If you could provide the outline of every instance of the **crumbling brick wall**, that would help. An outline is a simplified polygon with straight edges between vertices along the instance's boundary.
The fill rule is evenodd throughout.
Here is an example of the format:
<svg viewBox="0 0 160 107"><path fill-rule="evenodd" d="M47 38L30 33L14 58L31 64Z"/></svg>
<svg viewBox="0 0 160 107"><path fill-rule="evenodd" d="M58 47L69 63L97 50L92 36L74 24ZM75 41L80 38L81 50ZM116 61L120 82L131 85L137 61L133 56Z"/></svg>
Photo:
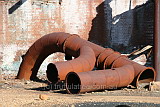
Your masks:
<svg viewBox="0 0 160 107"><path fill-rule="evenodd" d="M123 53L129 53L134 50L134 47L138 48L149 44L153 45L153 35L154 3L150 0L88 0L0 0L0 35L0 66L1 70L6 71L18 71L19 66L22 59L21 57L34 42L39 38L46 34L53 32L65 32L79 34L83 39L89 40L105 47L110 47L114 49ZM46 65L50 62L57 61L63 61L63 54L56 53L51 56L44 62L41 68L42 72L46 69ZM141 40L143 37L143 41Z"/></svg>

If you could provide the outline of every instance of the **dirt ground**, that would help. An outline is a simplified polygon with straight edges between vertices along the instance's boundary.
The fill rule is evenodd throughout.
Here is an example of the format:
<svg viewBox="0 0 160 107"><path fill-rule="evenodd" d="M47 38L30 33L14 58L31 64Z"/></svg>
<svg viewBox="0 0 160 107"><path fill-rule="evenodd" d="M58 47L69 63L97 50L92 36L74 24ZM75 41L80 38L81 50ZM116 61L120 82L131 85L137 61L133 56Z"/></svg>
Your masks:
<svg viewBox="0 0 160 107"><path fill-rule="evenodd" d="M0 107L50 107L54 106L69 107L88 106L92 107L93 106L100 106L107 107L105 106L111 107L111 105L114 107L118 107L118 105L129 105L125 107L129 107L131 106L140 107L138 106L143 107L141 106L148 107L160 107L160 91L149 91L146 89L140 89L124 88L116 90L107 90L103 91L86 93L82 94L78 94L74 95L66 93L65 89L56 90L52 89L51 90L51 86L48 86L47 82L44 77L43 81L35 82L31 81L27 81L15 79L15 75L4 75L0 77ZM39 98L40 95L44 95L49 97L43 100Z"/></svg>

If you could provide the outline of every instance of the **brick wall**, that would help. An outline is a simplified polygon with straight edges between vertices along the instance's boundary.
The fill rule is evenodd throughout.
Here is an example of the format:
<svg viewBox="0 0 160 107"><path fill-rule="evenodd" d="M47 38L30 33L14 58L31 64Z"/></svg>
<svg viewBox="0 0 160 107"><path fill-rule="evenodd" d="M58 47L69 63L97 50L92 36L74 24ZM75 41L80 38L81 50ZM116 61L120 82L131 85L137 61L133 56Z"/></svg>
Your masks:
<svg viewBox="0 0 160 107"><path fill-rule="evenodd" d="M123 53L128 53L132 51L136 48L149 44L153 45L153 33L154 3L149 0L105 0L19 0L0 0L0 63L0 70L10 72L17 72L21 61L21 57L34 42L39 38L46 34L53 32L65 32L79 34L83 39L89 40L105 47L110 47L114 49ZM56 53L47 58L41 66L40 70L44 72L46 68L46 66L49 62L62 61L64 60L63 55L64 54Z"/></svg>

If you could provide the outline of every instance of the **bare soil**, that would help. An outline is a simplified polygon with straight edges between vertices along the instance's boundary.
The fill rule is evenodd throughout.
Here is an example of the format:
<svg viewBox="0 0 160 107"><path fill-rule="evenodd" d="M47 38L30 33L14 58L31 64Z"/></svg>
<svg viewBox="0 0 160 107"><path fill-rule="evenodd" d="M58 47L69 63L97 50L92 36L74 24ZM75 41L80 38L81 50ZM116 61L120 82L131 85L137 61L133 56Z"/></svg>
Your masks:
<svg viewBox="0 0 160 107"><path fill-rule="evenodd" d="M132 105L138 106L139 104L143 105L144 104L151 104L156 107L160 106L160 91L148 91L147 89L143 89L125 88L114 90L107 90L96 92L92 92L81 94L74 94L74 95L66 93L65 89L54 89L50 86L45 78L41 81L37 82L21 80L15 79L15 75L2 75L0 79L0 107L40 107L65 106L69 107L82 106L101 106L101 105L110 107L112 105L118 105L126 103L127 104L132 103ZM41 95L47 95L49 99L42 100L38 97Z"/></svg>

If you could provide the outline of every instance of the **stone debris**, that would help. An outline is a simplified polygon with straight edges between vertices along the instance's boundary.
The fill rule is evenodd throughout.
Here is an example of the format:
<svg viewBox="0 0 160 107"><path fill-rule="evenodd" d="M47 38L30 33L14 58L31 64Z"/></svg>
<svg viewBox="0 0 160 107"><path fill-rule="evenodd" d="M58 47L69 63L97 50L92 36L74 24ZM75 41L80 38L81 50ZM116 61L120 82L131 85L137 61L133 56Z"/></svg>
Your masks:
<svg viewBox="0 0 160 107"><path fill-rule="evenodd" d="M40 94L39 97L41 100L48 100L48 96L43 94Z"/></svg>
<svg viewBox="0 0 160 107"><path fill-rule="evenodd" d="M160 91L160 82L158 81L156 82L151 82L149 86L149 90L152 91Z"/></svg>
<svg viewBox="0 0 160 107"><path fill-rule="evenodd" d="M30 82L31 81L26 81L25 84L29 84Z"/></svg>

